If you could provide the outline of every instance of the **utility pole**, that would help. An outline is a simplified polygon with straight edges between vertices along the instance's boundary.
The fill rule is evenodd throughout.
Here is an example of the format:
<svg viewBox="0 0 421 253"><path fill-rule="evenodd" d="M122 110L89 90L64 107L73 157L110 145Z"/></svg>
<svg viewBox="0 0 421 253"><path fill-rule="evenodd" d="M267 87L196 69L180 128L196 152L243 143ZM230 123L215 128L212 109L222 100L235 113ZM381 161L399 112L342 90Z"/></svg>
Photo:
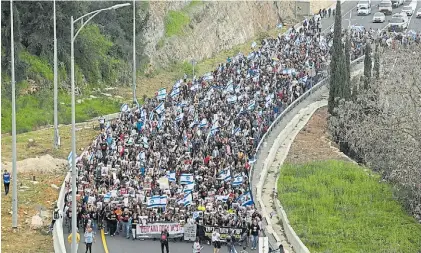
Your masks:
<svg viewBox="0 0 421 253"><path fill-rule="evenodd" d="M135 31L136 25L136 11L135 0L133 0L133 71L132 75L133 81L132 79L133 91L133 103L136 103L137 99L136 98L136 29Z"/></svg>
<svg viewBox="0 0 421 253"><path fill-rule="evenodd" d="M195 67L196 63L197 63L195 59L192 59L191 63L192 65L192 73L193 71L192 75L193 73L192 80L193 80L195 76Z"/></svg>
<svg viewBox="0 0 421 253"><path fill-rule="evenodd" d="M18 226L17 217L18 213L17 202L17 180L16 147L16 102L15 75L14 62L15 64L14 55L14 32L13 9L13 0L10 0L11 29L11 67L12 101L12 182L13 186L12 199L12 228L16 230Z"/></svg>
<svg viewBox="0 0 421 253"><path fill-rule="evenodd" d="M54 149L58 149L60 145L60 140L58 126L58 83L57 62L57 46L56 25L56 1L54 0L53 2L54 22L54 29L53 27L54 33L54 93L54 144Z"/></svg>

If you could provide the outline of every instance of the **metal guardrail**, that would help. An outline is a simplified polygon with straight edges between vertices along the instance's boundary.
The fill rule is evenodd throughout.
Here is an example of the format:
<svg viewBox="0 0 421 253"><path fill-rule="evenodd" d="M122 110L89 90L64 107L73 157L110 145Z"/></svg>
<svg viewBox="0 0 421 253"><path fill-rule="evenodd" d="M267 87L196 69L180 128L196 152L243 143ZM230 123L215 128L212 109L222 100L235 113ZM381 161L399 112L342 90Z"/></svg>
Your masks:
<svg viewBox="0 0 421 253"><path fill-rule="evenodd" d="M272 123L265 134L262 137L256 149L256 155L255 153L256 162L261 154L261 148L267 137L272 131L275 127L290 111L323 86L329 82L329 77L322 80L303 94L289 105ZM279 242L276 242L274 235L266 231L266 228L263 233L268 237L270 247L273 249L279 248L278 247ZM253 178L254 168L254 164L250 171L250 184L252 189L252 193L253 199L257 194L257 186L256 182L254 182ZM359 64L364 61L364 56L362 56L351 62L351 69ZM261 207L259 201L255 201L256 208L261 210ZM265 228L268 224L265 216L262 222ZM260 180L260 176L256 179Z"/></svg>

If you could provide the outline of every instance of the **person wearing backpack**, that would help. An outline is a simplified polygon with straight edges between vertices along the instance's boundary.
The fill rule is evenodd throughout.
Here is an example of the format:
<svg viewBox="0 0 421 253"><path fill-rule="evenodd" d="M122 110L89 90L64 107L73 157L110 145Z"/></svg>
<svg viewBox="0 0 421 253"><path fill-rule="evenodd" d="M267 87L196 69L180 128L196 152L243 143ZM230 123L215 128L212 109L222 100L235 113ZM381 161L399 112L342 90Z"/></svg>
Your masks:
<svg viewBox="0 0 421 253"><path fill-rule="evenodd" d="M53 217L52 222L50 227L50 231L53 231L54 225L57 220L60 219L60 210L57 206L56 204L55 207L55 208L53 212Z"/></svg>
<svg viewBox="0 0 421 253"><path fill-rule="evenodd" d="M161 239L160 237L161 245L161 252L164 253L164 246L166 249L166 253L169 253L169 247L168 240L169 234L166 228L161 232Z"/></svg>

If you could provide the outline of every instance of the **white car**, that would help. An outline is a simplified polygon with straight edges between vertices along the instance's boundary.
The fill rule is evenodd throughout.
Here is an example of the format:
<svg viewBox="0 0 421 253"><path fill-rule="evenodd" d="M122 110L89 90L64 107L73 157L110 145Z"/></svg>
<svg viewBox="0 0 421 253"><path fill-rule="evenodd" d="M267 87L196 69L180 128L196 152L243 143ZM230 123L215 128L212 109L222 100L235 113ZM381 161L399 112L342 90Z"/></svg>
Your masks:
<svg viewBox="0 0 421 253"><path fill-rule="evenodd" d="M359 6L361 7L357 10L357 14L360 15L369 15L371 14L371 10L370 6L366 5L368 6Z"/></svg>
<svg viewBox="0 0 421 253"><path fill-rule="evenodd" d="M407 14L404 12L400 12L402 13L396 13L392 15L392 18L401 18L405 21L403 22L408 22L409 20Z"/></svg>
<svg viewBox="0 0 421 253"><path fill-rule="evenodd" d="M393 18L389 21L388 30L390 32L403 32L406 28L407 30L408 24L407 20L400 17L391 17Z"/></svg>
<svg viewBox="0 0 421 253"><path fill-rule="evenodd" d="M410 6L405 6L402 8L402 12L406 13L408 17L409 16L412 16L414 11L412 7Z"/></svg>
<svg viewBox="0 0 421 253"><path fill-rule="evenodd" d="M381 12L376 12L373 16L372 22L375 23L384 23L385 21L385 14Z"/></svg>
<svg viewBox="0 0 421 253"><path fill-rule="evenodd" d="M416 18L421 18L421 8L419 9L418 10L416 14Z"/></svg>

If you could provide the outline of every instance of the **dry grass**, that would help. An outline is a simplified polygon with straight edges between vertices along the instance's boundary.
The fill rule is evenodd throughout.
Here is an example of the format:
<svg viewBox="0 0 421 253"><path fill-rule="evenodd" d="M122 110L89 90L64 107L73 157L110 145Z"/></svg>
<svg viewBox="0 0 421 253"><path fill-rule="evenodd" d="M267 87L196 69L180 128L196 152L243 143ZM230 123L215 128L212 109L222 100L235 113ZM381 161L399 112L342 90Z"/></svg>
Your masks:
<svg viewBox="0 0 421 253"><path fill-rule="evenodd" d="M18 193L18 229L15 233L12 229L12 216L10 213L12 209L12 192L7 196L4 195L4 191L2 188L1 213L1 230L2 234L1 243L1 252L10 253L47 253L54 252L53 245L53 240L51 235L46 235L39 230L34 230L30 228L32 216L37 214L42 208L51 217L53 208L59 191L49 186L54 183L59 187L64 179L63 173L57 171L54 173L43 174L37 173L18 173L18 189L20 189ZM49 218L44 220L44 225L48 227L52 219ZM35 176L38 184L31 183L32 177ZM22 186L26 186L30 189L22 189ZM47 227L42 229L46 231Z"/></svg>
<svg viewBox="0 0 421 253"><path fill-rule="evenodd" d="M54 150L53 143L54 128L48 128L16 135L17 136L17 159L22 160L26 158L34 157L49 154L57 158L67 159L67 157L71 149L71 126L67 125L59 126L59 130L61 138L61 148L58 150ZM92 127L99 124L96 122L88 122L90 123L79 124L76 129L77 141L77 150L87 147L92 141L95 136L99 134L99 130L96 130ZM1 148L3 161L11 161L12 155L12 148L11 146L12 140L11 136L4 134L2 138ZM28 145L28 139L34 139L34 145L30 147ZM76 152L80 154L80 151Z"/></svg>
<svg viewBox="0 0 421 253"><path fill-rule="evenodd" d="M287 156L286 163L293 164L302 164L314 161L320 161L333 159L338 160L343 160L347 161L329 139L327 125L327 115L328 117L327 107L322 107L315 112L306 125L299 133L295 139Z"/></svg>

